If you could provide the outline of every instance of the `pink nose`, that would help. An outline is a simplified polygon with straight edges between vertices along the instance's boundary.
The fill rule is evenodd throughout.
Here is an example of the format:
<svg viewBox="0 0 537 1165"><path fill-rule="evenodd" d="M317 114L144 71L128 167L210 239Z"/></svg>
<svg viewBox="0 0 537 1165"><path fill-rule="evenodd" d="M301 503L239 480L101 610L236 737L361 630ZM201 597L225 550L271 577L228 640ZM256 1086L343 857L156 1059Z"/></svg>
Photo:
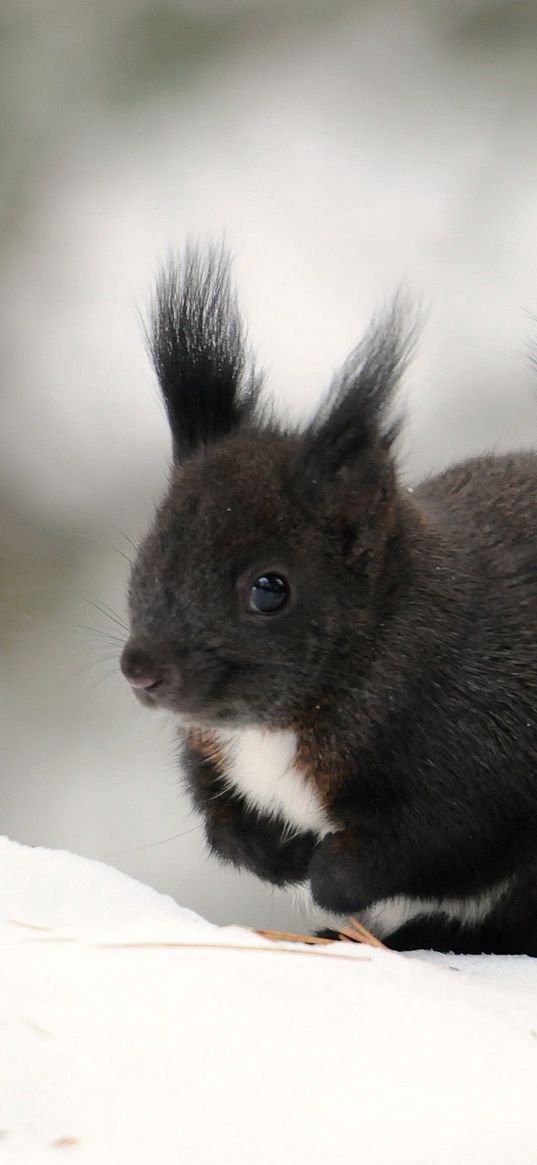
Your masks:
<svg viewBox="0 0 537 1165"><path fill-rule="evenodd" d="M154 687L162 682L158 669L147 653L142 649L127 645L122 654L120 665L123 674L133 688L146 690Z"/></svg>

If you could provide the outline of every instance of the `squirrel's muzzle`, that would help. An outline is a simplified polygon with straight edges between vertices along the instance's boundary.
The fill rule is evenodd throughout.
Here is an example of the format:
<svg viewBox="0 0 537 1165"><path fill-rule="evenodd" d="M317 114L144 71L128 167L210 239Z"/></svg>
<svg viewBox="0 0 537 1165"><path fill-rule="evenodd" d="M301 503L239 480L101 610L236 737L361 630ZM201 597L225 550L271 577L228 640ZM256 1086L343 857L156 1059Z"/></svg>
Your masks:
<svg viewBox="0 0 537 1165"><path fill-rule="evenodd" d="M131 686L136 689L146 691L155 690L162 682L162 677L159 666L151 657L148 651L134 644L127 643L122 653L120 663L121 671Z"/></svg>

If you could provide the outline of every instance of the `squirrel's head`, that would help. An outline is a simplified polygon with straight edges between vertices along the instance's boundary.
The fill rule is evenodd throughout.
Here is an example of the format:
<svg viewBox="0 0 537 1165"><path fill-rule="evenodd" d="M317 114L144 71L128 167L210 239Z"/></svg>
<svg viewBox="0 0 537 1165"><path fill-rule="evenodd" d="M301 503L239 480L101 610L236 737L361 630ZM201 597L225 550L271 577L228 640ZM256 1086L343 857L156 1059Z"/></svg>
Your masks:
<svg viewBox="0 0 537 1165"><path fill-rule="evenodd" d="M189 250L181 264L170 266L158 281L149 334L150 347L171 428L174 462L168 491L134 563L129 592L131 634L122 656L122 670L143 702L175 711L193 723L289 725L337 691L354 659L371 652L380 593L386 585L386 563L390 541L396 536L397 490L391 448L397 427L387 419L408 348L398 302L347 360L315 418L302 432L279 424L260 402L261 379L249 357L224 254L212 250L203 258Z"/></svg>

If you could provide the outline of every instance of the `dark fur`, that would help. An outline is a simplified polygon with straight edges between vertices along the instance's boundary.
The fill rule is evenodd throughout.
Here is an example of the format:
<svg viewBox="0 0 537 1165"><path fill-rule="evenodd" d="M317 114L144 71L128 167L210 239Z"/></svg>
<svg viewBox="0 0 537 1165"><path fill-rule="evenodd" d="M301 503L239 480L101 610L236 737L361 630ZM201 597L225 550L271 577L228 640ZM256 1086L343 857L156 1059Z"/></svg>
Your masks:
<svg viewBox="0 0 537 1165"><path fill-rule="evenodd" d="M335 829L319 845L313 833L286 839L282 823L253 812L227 787L215 763L188 744L185 753L187 782L215 853L279 885L309 878L315 900L330 911L358 912L379 900L402 894L431 899L466 899L505 879L510 884L500 904L478 928L454 924L441 914L412 923L392 936L393 945L537 953L537 458L531 453L473 459L421 484L411 495L398 484L391 446L396 430L390 408L408 346L399 305L374 329L345 365L318 417L303 433L288 431L254 413L259 381L243 352L242 331L221 256L204 263L192 252L181 270L170 269L160 282L154 317L152 348L172 430L175 462L169 490L135 564L130 589L132 635L123 660L126 672L137 657L154 669L160 687L144 697L206 726L253 724L296 729L300 763L325 804ZM293 601L285 612L269 619L254 619L244 609L244 589L259 572L277 568L292 581Z"/></svg>
<svg viewBox="0 0 537 1165"><path fill-rule="evenodd" d="M255 407L259 391L259 378L245 351L244 333L234 294L230 285L228 266L223 251L212 249L205 265L196 250L187 250L181 267L171 266L162 272L156 288L148 336L149 348L158 377L172 432L176 459L186 455L198 444L215 440L231 432L250 417Z"/></svg>

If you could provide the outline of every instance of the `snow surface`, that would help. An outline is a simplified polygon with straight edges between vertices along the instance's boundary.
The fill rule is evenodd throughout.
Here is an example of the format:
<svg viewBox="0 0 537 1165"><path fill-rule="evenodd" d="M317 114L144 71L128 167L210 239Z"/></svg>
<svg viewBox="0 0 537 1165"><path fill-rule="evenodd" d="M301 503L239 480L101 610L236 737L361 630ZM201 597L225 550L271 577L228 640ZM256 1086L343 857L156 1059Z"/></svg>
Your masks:
<svg viewBox="0 0 537 1165"><path fill-rule="evenodd" d="M0 1161L8 1163L69 1161L102 1165L187 1163L193 1165L356 1164L395 1165L537 1165L537 959L454 957L430 953L408 956L344 944L318 949L270 944L240 928L217 928L158 893L101 864L63 852L29 848L0 839Z"/></svg>

